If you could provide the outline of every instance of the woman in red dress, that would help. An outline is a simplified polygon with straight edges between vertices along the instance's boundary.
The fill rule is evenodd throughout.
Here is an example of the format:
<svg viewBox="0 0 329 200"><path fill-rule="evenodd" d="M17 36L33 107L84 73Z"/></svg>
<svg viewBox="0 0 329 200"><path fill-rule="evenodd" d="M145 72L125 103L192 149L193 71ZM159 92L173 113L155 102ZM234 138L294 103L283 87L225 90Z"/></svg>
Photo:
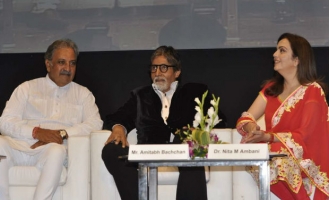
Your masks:
<svg viewBox="0 0 329 200"><path fill-rule="evenodd" d="M294 34L284 33L278 38L277 49L273 55L274 59L274 66L275 74L273 78L267 81L257 97L247 112L244 112L237 122L237 129L242 136L241 143L251 143L268 142L270 152L284 154L288 156L273 159L270 164L271 191L282 200L300 199L301 200L308 199L314 188L315 188L314 200L324 200L329 199L329 128L329 115L325 92L327 87L321 82L317 76L315 62L312 49L308 41L302 37ZM265 114L265 118L266 130L261 130L255 121ZM249 172L254 176L258 172L251 167Z"/></svg>

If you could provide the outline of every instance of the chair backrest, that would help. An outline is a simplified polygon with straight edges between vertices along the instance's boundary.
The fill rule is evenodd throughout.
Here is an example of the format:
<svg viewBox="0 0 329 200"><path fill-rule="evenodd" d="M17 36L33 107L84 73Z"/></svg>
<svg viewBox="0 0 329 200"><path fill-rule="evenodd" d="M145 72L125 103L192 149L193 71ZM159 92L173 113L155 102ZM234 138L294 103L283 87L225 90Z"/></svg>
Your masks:
<svg viewBox="0 0 329 200"><path fill-rule="evenodd" d="M137 131L138 130L134 129L130 131L127 136L127 141L128 139L129 144L137 144Z"/></svg>

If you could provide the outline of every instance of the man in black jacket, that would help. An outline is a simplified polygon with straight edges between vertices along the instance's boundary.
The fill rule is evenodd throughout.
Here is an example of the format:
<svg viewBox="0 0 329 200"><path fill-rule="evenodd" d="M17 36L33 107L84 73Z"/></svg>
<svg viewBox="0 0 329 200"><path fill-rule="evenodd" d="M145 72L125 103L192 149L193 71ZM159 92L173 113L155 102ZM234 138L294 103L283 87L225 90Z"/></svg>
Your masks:
<svg viewBox="0 0 329 200"><path fill-rule="evenodd" d="M108 170L114 179L122 200L131 200L138 199L138 172L136 166L118 159L119 156L128 154L128 145L126 134L136 127L137 133L138 144L178 144L182 142L178 135L173 135L177 130L182 128L188 124L192 125L196 112L195 110L196 102L193 100L197 97L201 98L204 92L208 90L207 85L196 83L189 83L181 86L178 80L181 73L181 65L179 56L175 49L169 46L161 46L156 49L151 58L150 72L153 84L149 86L141 87L134 89L131 93L130 99L115 113L107 116L105 122L107 127L111 128L112 133L106 142L102 154L102 158ZM204 167L179 167L180 174L177 186L176 200L189 200L194 199L203 200L207 200L207 192ZM219 118L223 120L216 127L224 128L226 125L226 117L219 111ZM205 102L207 109L210 105L210 94Z"/></svg>

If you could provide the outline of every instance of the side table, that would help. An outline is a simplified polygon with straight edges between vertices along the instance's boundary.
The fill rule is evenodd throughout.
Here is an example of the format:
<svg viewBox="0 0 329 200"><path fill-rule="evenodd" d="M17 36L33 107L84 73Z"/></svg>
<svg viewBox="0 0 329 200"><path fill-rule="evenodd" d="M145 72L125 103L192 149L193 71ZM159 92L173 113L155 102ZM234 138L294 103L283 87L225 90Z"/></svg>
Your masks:
<svg viewBox="0 0 329 200"><path fill-rule="evenodd" d="M138 161L135 162L139 162L139 170L138 174L139 178L139 200L148 200L148 196L150 200L157 200L158 193L157 191L158 179L157 175L158 171L157 167L166 166L186 167L205 166L259 166L259 179L260 183L259 194L259 199L266 200L270 200L270 181L269 170L270 172L269 164L269 160L213 160L203 159L201 160L186 160L160 161L156 160ZM148 169L149 167L149 183L147 177Z"/></svg>

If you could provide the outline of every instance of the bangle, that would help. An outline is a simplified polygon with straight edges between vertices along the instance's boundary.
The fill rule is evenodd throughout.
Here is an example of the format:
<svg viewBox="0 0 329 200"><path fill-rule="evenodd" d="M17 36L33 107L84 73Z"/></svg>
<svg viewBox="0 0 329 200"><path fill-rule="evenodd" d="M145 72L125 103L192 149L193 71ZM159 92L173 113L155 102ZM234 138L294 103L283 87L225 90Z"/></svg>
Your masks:
<svg viewBox="0 0 329 200"><path fill-rule="evenodd" d="M250 122L246 123L242 126L241 125L241 130L246 133L247 133L249 132L245 131L243 127L245 127L243 126L249 123Z"/></svg>
<svg viewBox="0 0 329 200"><path fill-rule="evenodd" d="M32 135L33 139L36 139L36 132L38 131L39 127L34 127L33 132L32 130Z"/></svg>
<svg viewBox="0 0 329 200"><path fill-rule="evenodd" d="M250 123L255 123L257 125L255 122L248 122L244 124L241 128L242 131L246 133L250 133L248 131L244 130L244 127L243 129L244 125L246 125Z"/></svg>
<svg viewBox="0 0 329 200"><path fill-rule="evenodd" d="M274 141L274 134L272 133L267 133L270 134L270 141L269 139L268 143L273 143Z"/></svg>

